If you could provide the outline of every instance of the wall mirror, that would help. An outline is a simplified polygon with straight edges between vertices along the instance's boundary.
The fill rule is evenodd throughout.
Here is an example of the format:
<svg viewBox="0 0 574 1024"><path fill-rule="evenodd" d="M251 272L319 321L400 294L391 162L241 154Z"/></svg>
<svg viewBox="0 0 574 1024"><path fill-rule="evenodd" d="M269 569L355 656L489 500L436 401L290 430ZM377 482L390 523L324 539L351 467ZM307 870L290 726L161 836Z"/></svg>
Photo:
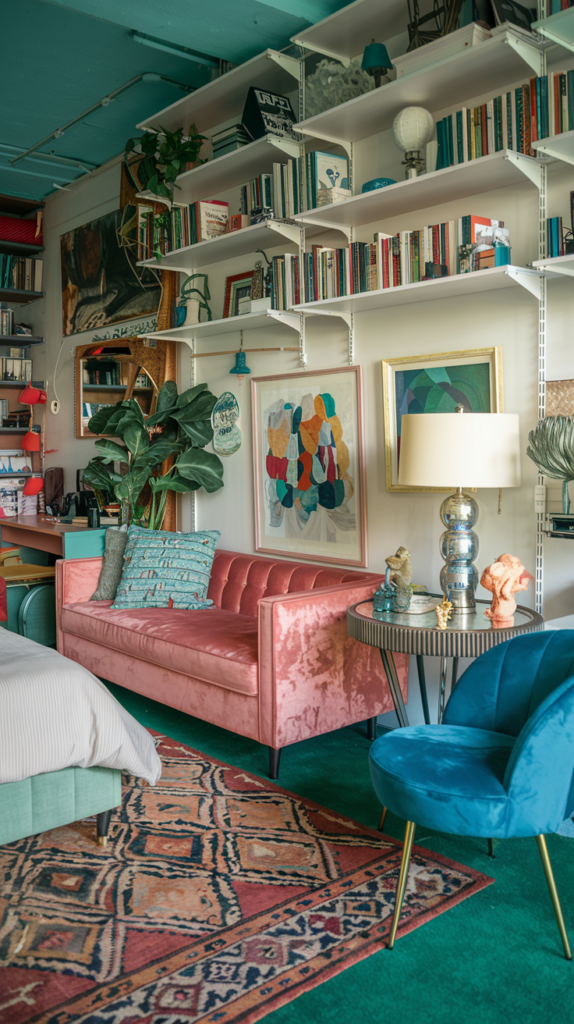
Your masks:
<svg viewBox="0 0 574 1024"><path fill-rule="evenodd" d="M88 430L88 422L95 413L104 407L114 405L121 400L133 398L138 402L144 414L148 415L155 410L160 383L155 379L152 367L153 359L146 359L146 353L138 339L124 339L116 341L80 346L76 353L75 391L76 413L76 438L94 438L93 434Z"/></svg>

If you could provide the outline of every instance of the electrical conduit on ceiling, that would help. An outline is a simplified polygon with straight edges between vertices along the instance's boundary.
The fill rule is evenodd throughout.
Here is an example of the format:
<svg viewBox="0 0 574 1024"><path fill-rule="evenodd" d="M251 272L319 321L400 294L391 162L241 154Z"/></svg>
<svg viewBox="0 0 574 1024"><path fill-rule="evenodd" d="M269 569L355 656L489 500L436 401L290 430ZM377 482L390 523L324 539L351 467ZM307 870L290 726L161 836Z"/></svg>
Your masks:
<svg viewBox="0 0 574 1024"><path fill-rule="evenodd" d="M154 72L144 72L108 94L80 114L52 132L37 143L10 159L9 163L14 170L21 170L14 167L19 161L29 158L35 154L38 149L54 138L60 138L72 127L84 119L88 115L101 107L108 107L115 97L141 81L148 82L166 82L176 86L186 92L195 91L195 87L189 86L176 80ZM88 174L99 165L87 165L81 161L73 161L75 165L84 170L84 173ZM41 156L68 161L65 157L59 158L52 154L45 153Z"/></svg>

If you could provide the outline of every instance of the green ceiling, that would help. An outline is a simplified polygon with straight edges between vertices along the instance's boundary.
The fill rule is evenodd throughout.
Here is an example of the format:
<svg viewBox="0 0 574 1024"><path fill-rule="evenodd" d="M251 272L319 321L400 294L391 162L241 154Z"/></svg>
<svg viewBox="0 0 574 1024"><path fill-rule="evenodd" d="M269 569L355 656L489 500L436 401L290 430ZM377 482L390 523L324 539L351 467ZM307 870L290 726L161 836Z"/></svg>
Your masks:
<svg viewBox="0 0 574 1024"><path fill-rule="evenodd" d="M98 166L122 151L126 140L132 135L137 122L184 95L178 85L160 80L139 81L106 106L97 108L59 137L46 142L35 157L28 157L13 165L9 161L140 74L159 75L195 89L210 80L210 66L138 43L133 36L134 31L169 45L187 48L209 59L241 63L269 46L280 50L288 45L290 36L346 5L344 0L153 0L66 0L60 4L44 0L0 0L2 51L0 87L4 100L0 117L0 193L41 199L82 172L71 164L52 160L47 154Z"/></svg>

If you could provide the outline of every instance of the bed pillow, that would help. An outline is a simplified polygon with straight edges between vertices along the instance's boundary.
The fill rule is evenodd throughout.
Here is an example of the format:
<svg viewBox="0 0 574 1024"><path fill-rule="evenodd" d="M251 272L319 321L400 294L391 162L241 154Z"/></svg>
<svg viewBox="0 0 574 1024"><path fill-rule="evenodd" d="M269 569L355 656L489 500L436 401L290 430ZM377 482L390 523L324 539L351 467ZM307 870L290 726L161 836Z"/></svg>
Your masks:
<svg viewBox="0 0 574 1024"><path fill-rule="evenodd" d="M128 540L125 551L123 572L112 609L152 607L172 607L178 609L197 610L210 607L214 603L207 596L216 543L220 535L220 531L207 531L191 533L176 533L152 530L131 526L128 531Z"/></svg>
<svg viewBox="0 0 574 1024"><path fill-rule="evenodd" d="M106 530L103 562L96 590L89 600L100 601L114 600L123 570L123 560L127 542L127 525L119 527L112 526Z"/></svg>

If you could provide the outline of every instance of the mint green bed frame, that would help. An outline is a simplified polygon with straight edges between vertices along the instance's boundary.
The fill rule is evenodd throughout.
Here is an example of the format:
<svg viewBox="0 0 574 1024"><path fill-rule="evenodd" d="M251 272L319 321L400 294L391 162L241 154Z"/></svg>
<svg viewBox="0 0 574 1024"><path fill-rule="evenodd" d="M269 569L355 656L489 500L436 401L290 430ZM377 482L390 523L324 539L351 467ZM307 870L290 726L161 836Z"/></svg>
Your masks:
<svg viewBox="0 0 574 1024"><path fill-rule="evenodd" d="M0 784L0 845L11 842L77 821L97 814L97 834L100 845L106 845L108 829L112 811L121 804L121 771L103 767L82 768L71 767L58 771L36 775L20 781Z"/></svg>

